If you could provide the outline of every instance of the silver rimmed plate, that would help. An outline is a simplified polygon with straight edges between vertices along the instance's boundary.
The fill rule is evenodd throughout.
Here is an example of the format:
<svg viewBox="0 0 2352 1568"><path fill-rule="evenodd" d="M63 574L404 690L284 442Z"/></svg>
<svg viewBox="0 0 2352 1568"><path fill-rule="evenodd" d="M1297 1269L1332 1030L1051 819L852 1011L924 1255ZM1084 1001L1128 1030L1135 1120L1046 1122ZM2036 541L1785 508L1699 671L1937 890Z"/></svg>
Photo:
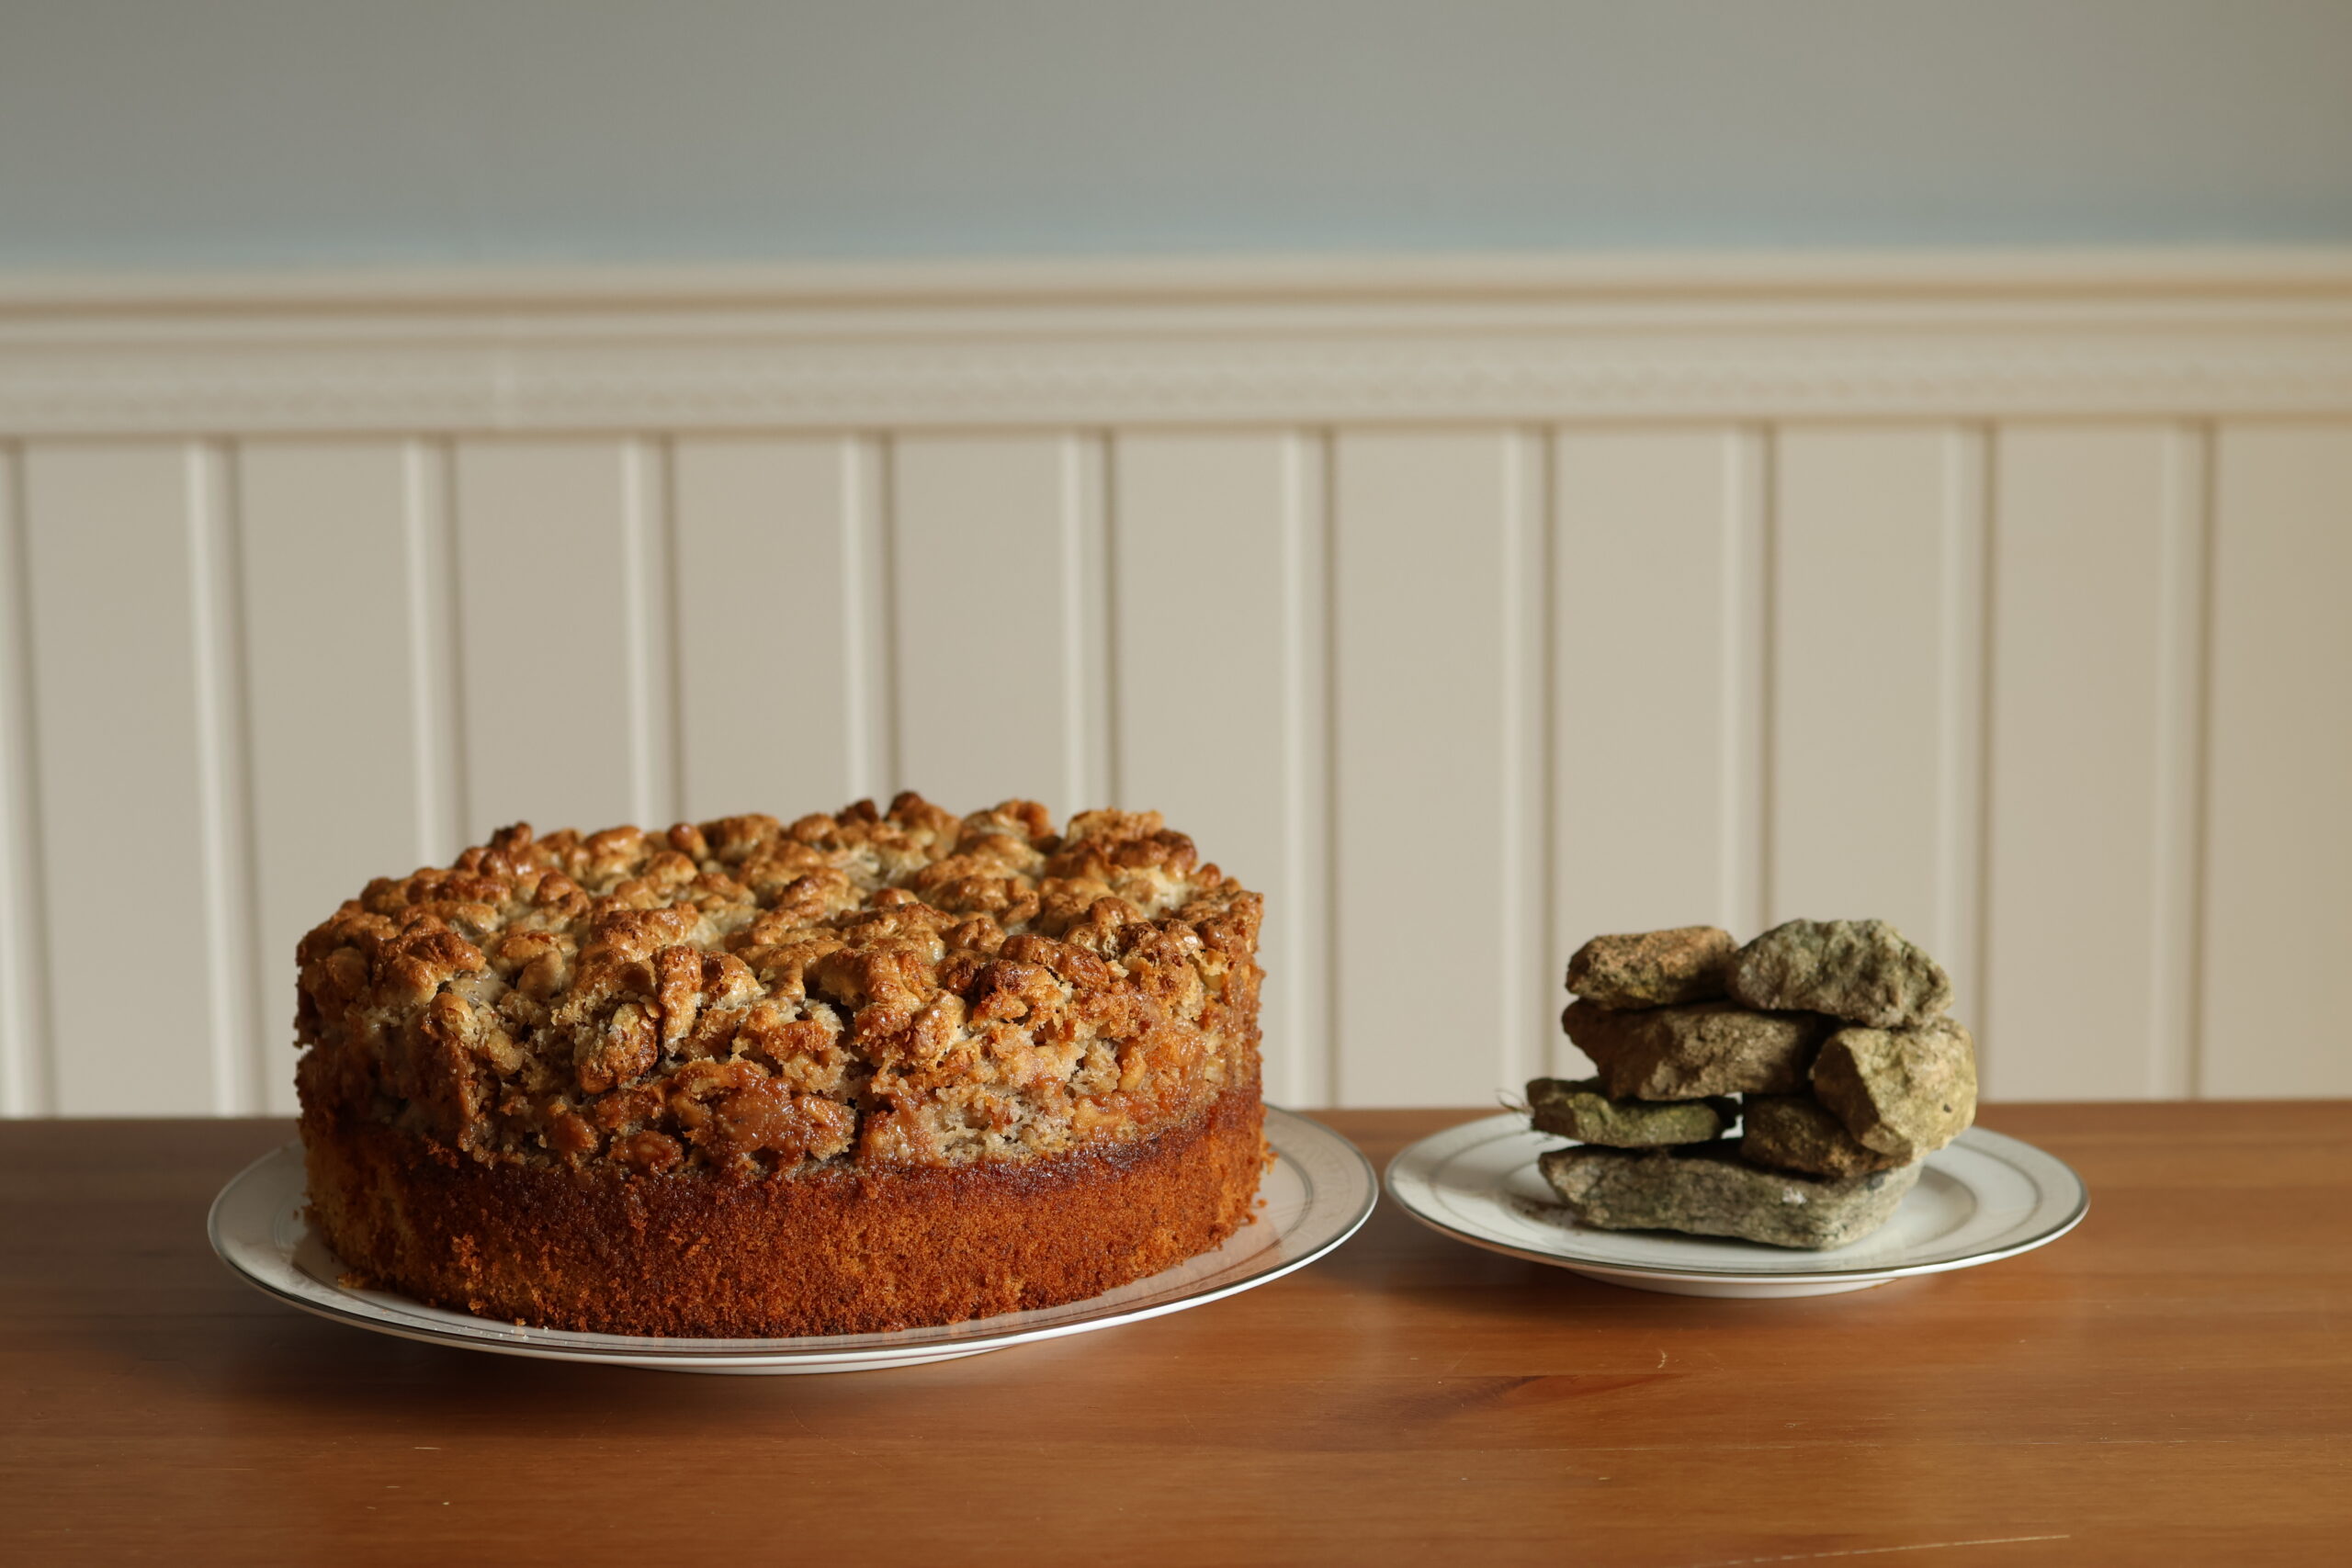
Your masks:
<svg viewBox="0 0 2352 1568"><path fill-rule="evenodd" d="M1536 1168L1536 1156L1563 1140L1530 1130L1523 1115L1505 1113L1446 1130L1410 1145L1390 1162L1384 1179L1390 1196L1417 1220L1452 1237L1495 1251L1566 1269L1612 1284L1679 1294L1755 1297L1818 1295L1861 1289L1895 1279L1977 1266L2028 1251L2064 1235L2087 1213L2087 1192L2080 1178L2063 1161L2016 1139L1976 1127L1928 1157L1918 1182L1889 1222L1871 1236L1844 1247L1818 1252L1662 1232L1615 1232L1584 1226L1560 1203Z"/></svg>
<svg viewBox="0 0 2352 1568"><path fill-rule="evenodd" d="M1269 1107L1264 1133L1275 1156L1261 1183L1256 1219L1216 1250L1131 1284L1074 1303L934 1327L865 1335L771 1339L663 1338L522 1327L428 1305L397 1293L346 1288L337 1282L345 1269L304 1223L304 1174L299 1145L274 1150L234 1177L215 1200L208 1223L214 1249L230 1268L262 1291L305 1311L352 1325L417 1340L498 1353L696 1372L815 1373L871 1370L947 1359L1130 1323L1211 1303L1282 1277L1332 1251L1363 1224L1376 1201L1376 1182L1369 1163L1348 1140L1315 1122Z"/></svg>

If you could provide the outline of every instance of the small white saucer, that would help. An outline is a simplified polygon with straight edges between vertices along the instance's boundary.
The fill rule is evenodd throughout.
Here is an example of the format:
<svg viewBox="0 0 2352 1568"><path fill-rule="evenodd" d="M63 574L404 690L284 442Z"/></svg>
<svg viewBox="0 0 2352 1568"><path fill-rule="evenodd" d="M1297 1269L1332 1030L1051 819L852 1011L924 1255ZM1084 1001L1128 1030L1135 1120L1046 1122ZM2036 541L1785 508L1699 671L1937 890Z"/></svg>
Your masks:
<svg viewBox="0 0 2352 1568"><path fill-rule="evenodd" d="M322 1317L397 1337L496 1353L695 1372L815 1373L871 1370L943 1360L1135 1322L1213 1302L1280 1278L1332 1251L1362 1224L1374 1205L1377 1188L1370 1164L1348 1140L1320 1124L1269 1106L1264 1134L1276 1157L1261 1182L1257 1217L1217 1249L1141 1280L1070 1304L939 1326L879 1334L776 1339L663 1338L531 1328L442 1309L389 1292L347 1289L337 1282L345 1269L305 1224L304 1170L299 1145L275 1149L230 1181L211 1206L209 1227L214 1249L232 1269L268 1294Z"/></svg>
<svg viewBox="0 0 2352 1568"><path fill-rule="evenodd" d="M1562 1205L1536 1168L1536 1156L1564 1140L1531 1130L1523 1115L1505 1113L1441 1132L1408 1146L1390 1162L1385 1174L1386 1191L1413 1217L1441 1233L1489 1250L1566 1269L1611 1284L1677 1294L1736 1297L1810 1296L1860 1290L1895 1279L1977 1266L2039 1247L2072 1230L2087 1211L2087 1189L2066 1164L2018 1140L1976 1127L1928 1158L1916 1186L1883 1229L1845 1247L1815 1252L1664 1232L1616 1232L1585 1226Z"/></svg>

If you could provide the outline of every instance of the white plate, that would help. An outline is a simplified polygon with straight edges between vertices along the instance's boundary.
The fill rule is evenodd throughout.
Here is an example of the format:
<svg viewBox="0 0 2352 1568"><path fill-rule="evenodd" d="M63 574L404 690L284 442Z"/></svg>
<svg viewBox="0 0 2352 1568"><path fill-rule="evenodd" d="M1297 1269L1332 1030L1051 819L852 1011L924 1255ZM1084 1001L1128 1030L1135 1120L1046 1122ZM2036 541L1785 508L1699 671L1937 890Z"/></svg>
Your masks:
<svg viewBox="0 0 2352 1568"><path fill-rule="evenodd" d="M2066 1234L2087 1212L2087 1190L2064 1162L2018 1140L1976 1127L1928 1158L1917 1184L1884 1227L1858 1242L1826 1251L1786 1249L1747 1241L1655 1232L1615 1232L1584 1226L1561 1204L1536 1168L1536 1156L1564 1140L1531 1130L1523 1115L1505 1113L1438 1133L1406 1148L1387 1166L1385 1186L1392 1198L1422 1224L1472 1245L1634 1288L1690 1295L1765 1297L1818 1295L1861 1289L1899 1278L1972 1267L2030 1250Z"/></svg>
<svg viewBox="0 0 2352 1568"><path fill-rule="evenodd" d="M1218 1248L1155 1275L1079 1303L934 1327L865 1335L767 1339L666 1338L529 1328L435 1307L392 1292L347 1289L336 1282L345 1268L304 1223L304 1173L299 1145L288 1145L262 1157L232 1180L216 1199L208 1222L213 1247L225 1263L256 1287L299 1308L352 1325L422 1341L500 1353L696 1372L811 1373L867 1370L941 1360L1135 1322L1218 1300L1281 1277L1327 1254L1351 1235L1373 1211L1377 1190L1372 1168L1351 1143L1319 1123L1268 1107L1264 1133L1277 1157L1261 1182L1257 1217Z"/></svg>

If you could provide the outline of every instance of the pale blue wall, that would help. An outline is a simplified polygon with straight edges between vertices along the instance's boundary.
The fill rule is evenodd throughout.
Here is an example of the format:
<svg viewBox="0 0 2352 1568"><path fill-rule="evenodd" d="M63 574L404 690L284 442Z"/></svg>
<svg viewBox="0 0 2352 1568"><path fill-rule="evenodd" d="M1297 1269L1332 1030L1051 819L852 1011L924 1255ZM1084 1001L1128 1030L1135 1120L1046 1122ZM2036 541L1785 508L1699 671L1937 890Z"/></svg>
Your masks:
<svg viewBox="0 0 2352 1568"><path fill-rule="evenodd" d="M597 4L552 0L0 0L0 267L124 266L1591 245L2319 242L2352 241L2352 0L867 0L833 4Z"/></svg>

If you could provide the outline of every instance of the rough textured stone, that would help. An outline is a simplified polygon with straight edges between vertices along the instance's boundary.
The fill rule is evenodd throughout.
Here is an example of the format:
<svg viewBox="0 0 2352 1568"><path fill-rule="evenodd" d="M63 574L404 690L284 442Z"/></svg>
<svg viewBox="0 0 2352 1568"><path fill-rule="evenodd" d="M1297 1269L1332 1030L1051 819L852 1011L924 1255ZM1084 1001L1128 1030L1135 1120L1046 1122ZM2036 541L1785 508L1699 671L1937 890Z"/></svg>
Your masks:
<svg viewBox="0 0 2352 1568"><path fill-rule="evenodd" d="M1772 1010L1806 1010L1879 1028L1925 1022L1946 1011L1953 998L1950 980L1939 964L1885 921L1874 919L1826 921L1791 920L1756 938L1734 955L1728 987L1731 998L1751 1008Z"/></svg>
<svg viewBox="0 0 2352 1568"><path fill-rule="evenodd" d="M1577 1080L1538 1078L1528 1083L1527 1094L1532 1123L1537 1131L1613 1147L1651 1147L1703 1143L1719 1137L1740 1114L1737 1103L1725 1098L1665 1101L1621 1099L1607 1096L1598 1077Z"/></svg>
<svg viewBox="0 0 2352 1568"><path fill-rule="evenodd" d="M1722 1094L1799 1092L1804 1088L1815 1050L1836 1022L1810 1013L1761 1013L1720 1002L1639 1010L1611 1010L1583 1000L1569 1005L1562 1019L1570 1039L1596 1062L1609 1094L1622 1099L1690 1100Z"/></svg>
<svg viewBox="0 0 2352 1568"><path fill-rule="evenodd" d="M1566 968L1566 988L1575 995L1603 1008L1639 1008L1702 1002L1724 998L1729 963L1736 945L1728 932L1714 927L1700 926L1641 933L1594 937L1575 953Z"/></svg>
<svg viewBox="0 0 2352 1568"><path fill-rule="evenodd" d="M1812 1071L1814 1092L1863 1145L1909 1162L1945 1145L1973 1122L1976 1099L1976 1077L1972 1038L1965 1029L1950 1020L1939 1020L1924 1028L1902 1030L1851 1028L1839 1031L1825 1043Z"/></svg>
<svg viewBox="0 0 2352 1568"><path fill-rule="evenodd" d="M1538 1159L1542 1173L1577 1218L1587 1224L1611 1230L1662 1229L1698 1235L1738 1237L1781 1247L1823 1249L1847 1245L1875 1231L1889 1218L1917 1179L1917 1164L1838 1180L1757 1168L1742 1162L1727 1143L1679 1150L1635 1152L1579 1145L1545 1154Z"/></svg>
<svg viewBox="0 0 2352 1568"><path fill-rule="evenodd" d="M1751 1096L1742 1105L1741 1153L1749 1163L1836 1178L1849 1177L1898 1167L1909 1161L1866 1146L1852 1136L1839 1117L1810 1095Z"/></svg>

